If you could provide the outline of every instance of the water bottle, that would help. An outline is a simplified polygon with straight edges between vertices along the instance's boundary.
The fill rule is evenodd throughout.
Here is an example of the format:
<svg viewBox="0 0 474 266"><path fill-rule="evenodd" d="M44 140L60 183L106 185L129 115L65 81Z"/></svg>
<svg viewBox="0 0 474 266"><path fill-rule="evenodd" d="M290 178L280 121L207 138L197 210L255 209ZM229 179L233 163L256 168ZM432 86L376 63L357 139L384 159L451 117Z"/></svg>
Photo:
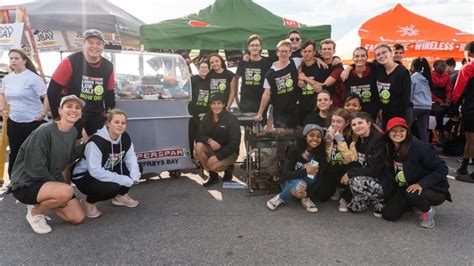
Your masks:
<svg viewBox="0 0 474 266"><path fill-rule="evenodd" d="M318 161L312 160L311 159L311 163L310 161L312 167L318 167L319 165ZM310 179L314 179L314 176L316 175L308 174L307 173L307 177Z"/></svg>

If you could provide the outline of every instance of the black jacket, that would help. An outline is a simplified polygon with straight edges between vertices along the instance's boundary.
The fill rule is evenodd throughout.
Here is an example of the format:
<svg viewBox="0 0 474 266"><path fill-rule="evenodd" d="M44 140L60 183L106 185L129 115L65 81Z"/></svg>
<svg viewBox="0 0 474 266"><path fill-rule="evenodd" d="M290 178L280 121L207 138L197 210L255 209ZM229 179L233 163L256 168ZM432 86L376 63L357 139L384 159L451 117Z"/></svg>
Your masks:
<svg viewBox="0 0 474 266"><path fill-rule="evenodd" d="M403 162L403 171L408 186L417 183L424 189L431 189L440 192L444 192L448 200L452 201L449 192L449 184L447 179L448 169L447 165L439 156L433 146L429 143L421 141L413 137L411 146L407 155ZM395 170L393 160L395 156L395 152L390 148L389 141L384 135L384 145L379 145L380 151L368 161L368 167L373 170L370 176L380 176L385 198L389 199L397 189L401 189L395 179Z"/></svg>
<svg viewBox="0 0 474 266"><path fill-rule="evenodd" d="M301 166L309 162L304 158L302 156L306 148L306 143L305 139L299 139L297 145L291 145L287 150L283 166L282 175L279 182L283 183L286 181L296 179L302 179L307 176L306 168ZM322 142L315 150L311 152L313 159L319 163L319 170L317 175L320 176L324 174L324 171L327 165L324 140Z"/></svg>
<svg viewBox="0 0 474 266"><path fill-rule="evenodd" d="M215 152L216 157L220 160L224 159L231 155L235 153L237 154L239 153L239 149L241 137L240 125L238 120L235 116L228 112L224 109L219 115L219 119L216 125L214 127L211 122L212 112L209 112L204 116L197 133L196 137L196 141L199 142L207 143L208 139L211 138L216 141L221 145L221 149Z"/></svg>
<svg viewBox="0 0 474 266"><path fill-rule="evenodd" d="M373 172L371 168L367 169L368 161L373 159L376 154L380 146L383 145L382 137L375 129L371 129L369 136L365 138L361 137L356 141L357 161L351 163L347 173L350 179L357 176L370 176L377 180L379 181L379 176L371 176Z"/></svg>

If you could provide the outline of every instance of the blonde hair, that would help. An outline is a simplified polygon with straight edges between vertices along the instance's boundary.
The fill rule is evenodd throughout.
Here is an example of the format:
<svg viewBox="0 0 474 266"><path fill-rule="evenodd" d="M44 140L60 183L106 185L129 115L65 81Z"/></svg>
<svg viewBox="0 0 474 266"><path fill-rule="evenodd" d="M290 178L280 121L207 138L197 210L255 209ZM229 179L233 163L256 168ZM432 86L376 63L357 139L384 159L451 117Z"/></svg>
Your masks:
<svg viewBox="0 0 474 266"><path fill-rule="evenodd" d="M320 49L321 49L323 44L332 44L334 46L334 50L336 48L336 44L334 40L329 38L325 39L320 42Z"/></svg>
<svg viewBox="0 0 474 266"><path fill-rule="evenodd" d="M127 120L128 117L125 111L122 110L117 108L115 108L110 110L107 113L106 120L107 122L111 122L114 116L117 115L124 115Z"/></svg>
<svg viewBox="0 0 474 266"><path fill-rule="evenodd" d="M286 39L279 41L276 47L277 49L277 50L282 46L286 46L290 48L291 50L292 45L291 41L289 39Z"/></svg>
<svg viewBox="0 0 474 266"><path fill-rule="evenodd" d="M377 44L374 48L374 52L378 49L382 48L386 48L390 51L388 52L392 52L392 48L388 45L384 43L379 43L381 44Z"/></svg>

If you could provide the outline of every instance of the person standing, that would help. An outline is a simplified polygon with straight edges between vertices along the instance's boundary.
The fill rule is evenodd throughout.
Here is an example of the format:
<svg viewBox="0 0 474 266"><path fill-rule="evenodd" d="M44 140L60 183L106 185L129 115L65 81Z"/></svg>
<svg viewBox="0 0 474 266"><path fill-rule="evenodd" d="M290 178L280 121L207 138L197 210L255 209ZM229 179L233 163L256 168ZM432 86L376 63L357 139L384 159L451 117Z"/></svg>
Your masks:
<svg viewBox="0 0 474 266"><path fill-rule="evenodd" d="M467 59L467 63L460 69L454 90L453 99L455 106L461 105L461 111L462 115L461 122L465 132L466 140L462 164L457 171L458 176L456 176L456 180L465 182L474 183L474 172L469 175L467 169L470 158L474 158L474 40L465 45L464 52L465 58Z"/></svg>
<svg viewBox="0 0 474 266"><path fill-rule="evenodd" d="M197 64L198 70L198 74L191 77L192 98L188 105L188 110L192 117L190 118L188 127L189 135L189 140L190 150L193 157L194 155L194 142L201 120L201 115L206 114L209 110L208 102L210 95L210 82L208 76L210 69L209 61L203 60Z"/></svg>
<svg viewBox="0 0 474 266"><path fill-rule="evenodd" d="M26 219L34 231L39 234L45 234L51 232L51 227L47 224L44 213L49 210L53 211L58 217L67 222L74 224L81 224L85 217L83 209L75 196L73 187L67 183L62 173L66 165L81 157L81 152L74 147L77 136L77 132L74 125L81 117L85 102L74 95L69 95L62 98L58 110L61 119L43 124L31 133L20 148L12 173L9 189L17 200L27 205L27 212Z"/></svg>
<svg viewBox="0 0 474 266"><path fill-rule="evenodd" d="M270 66L268 58L261 57L262 38L258 35L254 34L249 37L247 41L249 56L249 61L241 60L238 65L235 78L236 84L241 77L242 79L240 93L240 102L238 97L236 101L240 103L239 108L242 113L258 113L260 102L264 91L263 86L265 76Z"/></svg>
<svg viewBox="0 0 474 266"><path fill-rule="evenodd" d="M427 142L429 141L428 136L428 132L429 117L431 112L432 104L431 82L430 67L426 58L416 58L410 63L411 81L411 102L413 105L413 111L412 124L416 123L417 128L420 140Z"/></svg>
<svg viewBox="0 0 474 266"><path fill-rule="evenodd" d="M46 92L46 86L44 80L39 76L33 63L21 49L13 49L9 51L10 68L13 70L10 74L3 78L0 90L0 109L3 115L8 118L7 127L7 132L10 149L8 171L9 176L11 176L16 157L21 146L27 138L44 120L47 114L48 108L47 99L44 105L41 102L41 97L45 96ZM8 103L10 106L10 111L5 110Z"/></svg>
<svg viewBox="0 0 474 266"><path fill-rule="evenodd" d="M234 73L228 70L226 64L224 60L220 55L216 53L209 54L209 61L211 69L208 75L210 83L210 96L215 94L222 93L225 98L226 110L230 112L231 105L232 105L237 92L237 84Z"/></svg>
<svg viewBox="0 0 474 266"><path fill-rule="evenodd" d="M59 65L53 74L47 92L53 118L58 118L58 108L61 97L67 95L75 95L85 101L86 105L83 111L83 117L75 125L78 135L79 140L82 136L82 130L84 129L88 138L98 130L104 126L106 111L115 107L115 97L114 93L115 85L115 80L113 64L108 60L102 56L105 40L103 34L99 30L89 29L83 33L83 43L82 51L73 54L63 60Z"/></svg>
<svg viewBox="0 0 474 266"><path fill-rule="evenodd" d="M452 89L450 76L446 72L447 64L442 60L436 60L433 64L433 71L431 72L432 82L432 94L433 104L432 109L435 114L436 120L436 130L441 137L444 130L444 117L446 113L451 100Z"/></svg>

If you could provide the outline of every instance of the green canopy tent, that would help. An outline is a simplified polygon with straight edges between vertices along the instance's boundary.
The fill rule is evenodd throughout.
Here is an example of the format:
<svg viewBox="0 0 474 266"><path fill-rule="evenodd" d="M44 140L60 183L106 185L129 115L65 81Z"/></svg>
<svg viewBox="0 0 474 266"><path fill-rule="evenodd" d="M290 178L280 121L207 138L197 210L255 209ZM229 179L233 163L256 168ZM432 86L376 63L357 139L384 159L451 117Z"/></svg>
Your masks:
<svg viewBox="0 0 474 266"><path fill-rule="evenodd" d="M196 14L192 14L182 18L163 21L155 24L144 25L140 26L140 39L146 50L159 49L198 49L215 50L219 49L234 50L243 50L247 48L246 39L253 34L259 34L263 39L263 49L273 50L278 41L286 37L288 31L295 29L301 32L302 36L306 39L310 38L317 42L330 37L331 25L309 26L277 16L250 0L216 0L215 3L200 11Z"/></svg>

